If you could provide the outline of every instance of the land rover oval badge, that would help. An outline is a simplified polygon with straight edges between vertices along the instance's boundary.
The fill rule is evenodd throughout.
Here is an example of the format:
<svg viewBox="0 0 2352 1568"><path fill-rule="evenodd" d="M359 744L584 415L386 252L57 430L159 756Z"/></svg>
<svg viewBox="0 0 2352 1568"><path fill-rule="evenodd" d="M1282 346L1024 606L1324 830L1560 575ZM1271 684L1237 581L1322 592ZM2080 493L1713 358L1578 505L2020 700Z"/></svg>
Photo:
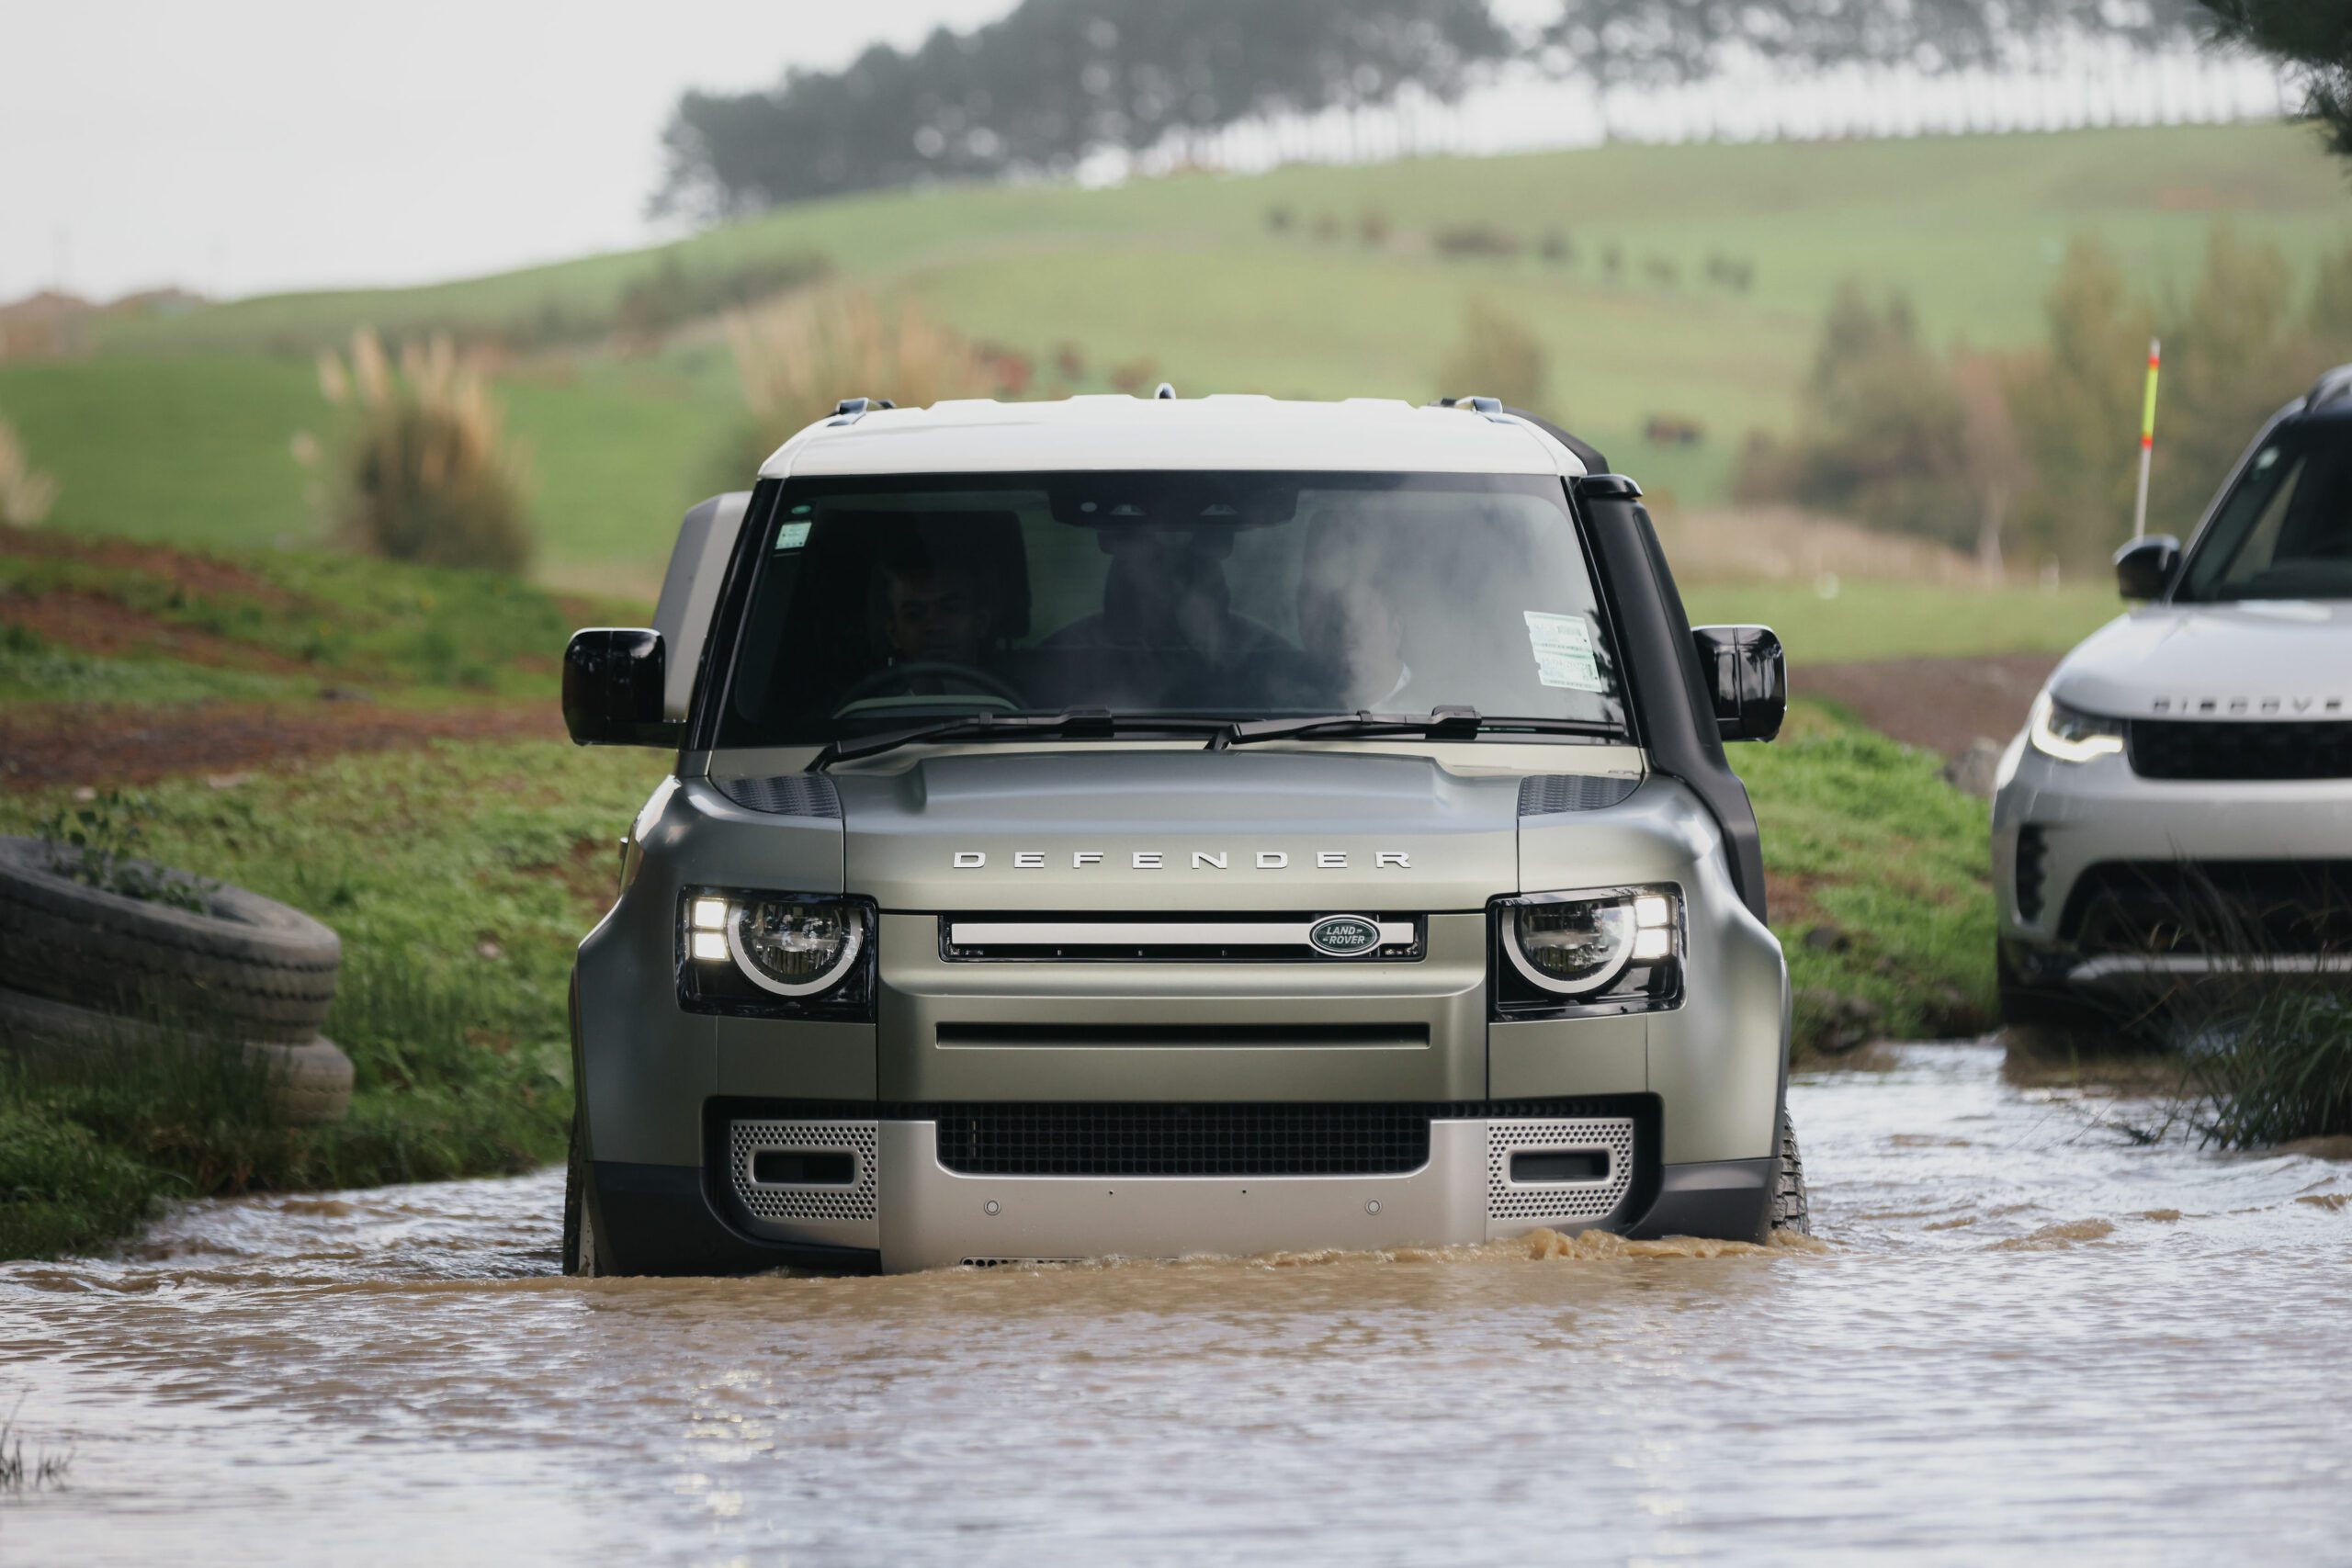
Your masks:
<svg viewBox="0 0 2352 1568"><path fill-rule="evenodd" d="M1380 942L1379 928L1373 920L1351 915L1335 915L1317 919L1309 929L1306 939L1317 951L1332 956L1351 957L1376 952Z"/></svg>

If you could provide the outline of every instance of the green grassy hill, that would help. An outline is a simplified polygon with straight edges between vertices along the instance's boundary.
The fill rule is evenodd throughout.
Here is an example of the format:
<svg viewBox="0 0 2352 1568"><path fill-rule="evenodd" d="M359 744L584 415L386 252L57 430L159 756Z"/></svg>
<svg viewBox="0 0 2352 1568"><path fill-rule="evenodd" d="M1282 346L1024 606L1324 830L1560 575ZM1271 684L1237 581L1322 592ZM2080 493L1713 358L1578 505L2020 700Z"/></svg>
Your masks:
<svg viewBox="0 0 2352 1568"><path fill-rule="evenodd" d="M2102 233L2138 278L2160 288L2186 281L2216 220L2280 244L2303 270L2352 238L2352 210L2339 173L2303 130L2274 125L1797 145L1652 147L1146 181L1110 190L993 187L884 195L797 207L652 252L611 255L431 288L277 296L107 327L91 362L0 366L0 410L65 486L56 526L232 546L315 538L318 525L288 442L322 421L308 356L363 322L395 333L442 327L528 337L535 323L608 321L624 289L671 257L696 273L820 252L841 275L915 294L963 332L1047 360L1069 344L1086 367L1077 384L1099 389L1111 367L1141 363L1186 391L1250 390L1286 395L1437 395L1436 377L1469 299L1485 296L1536 327L1553 354L1553 408L1664 499L1714 500L1747 431L1782 426L1830 290L1848 275L1909 291L1929 333L1989 347L2032 340L2051 270L2072 235ZM730 361L710 333L691 332L641 359L591 346L525 354L502 379L514 427L536 449L546 570L561 581L642 581L658 569L676 513L715 484L712 460L734 400ZM1520 244L1517 255L1450 260L1435 236L1481 225ZM1645 447L1641 426L1661 412L1700 423L1707 438L1694 447ZM1754 265L1753 287L1735 291L1705 280L1713 254ZM1571 263L1537 254L1552 231L1575 247ZM1378 244L1361 238L1367 214L1387 229ZM1672 285L1651 276L1652 260L1677 269Z"/></svg>

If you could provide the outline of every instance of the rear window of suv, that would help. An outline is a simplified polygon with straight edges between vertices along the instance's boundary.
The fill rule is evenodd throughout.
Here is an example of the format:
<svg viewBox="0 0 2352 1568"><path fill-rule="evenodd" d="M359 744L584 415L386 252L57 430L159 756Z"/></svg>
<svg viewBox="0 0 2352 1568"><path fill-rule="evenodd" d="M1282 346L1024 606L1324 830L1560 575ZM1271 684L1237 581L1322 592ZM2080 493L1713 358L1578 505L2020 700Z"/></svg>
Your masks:
<svg viewBox="0 0 2352 1568"><path fill-rule="evenodd" d="M1414 713L1466 705L1487 717L1566 718L1625 725L1618 660L1562 483L1555 478L1448 474L1112 472L811 478L784 484L755 543L755 577L736 626L716 742L724 747L811 744L944 715L1107 708L1121 714L1261 718L1341 712Z"/></svg>

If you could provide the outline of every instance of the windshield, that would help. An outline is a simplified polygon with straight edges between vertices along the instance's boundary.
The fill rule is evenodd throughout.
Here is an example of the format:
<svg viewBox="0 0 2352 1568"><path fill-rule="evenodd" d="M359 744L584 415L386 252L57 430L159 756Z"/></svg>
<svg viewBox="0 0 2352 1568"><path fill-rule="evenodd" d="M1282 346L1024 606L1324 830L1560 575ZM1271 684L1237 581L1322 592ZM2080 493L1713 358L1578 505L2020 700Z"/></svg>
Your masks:
<svg viewBox="0 0 2352 1568"><path fill-rule="evenodd" d="M1096 707L1120 714L1255 719L1340 712L1424 713L1442 705L1470 705L1485 717L1625 722L1617 667L1561 481L1550 477L1116 471L795 479L782 487L757 542L756 575L740 618L715 740L721 747L816 744L955 714L1046 714Z"/></svg>
<svg viewBox="0 0 2352 1568"><path fill-rule="evenodd" d="M2339 599L2352 597L2352 421L2328 419L2285 423L2254 457L2193 548L2175 598L2185 603L2259 599Z"/></svg>

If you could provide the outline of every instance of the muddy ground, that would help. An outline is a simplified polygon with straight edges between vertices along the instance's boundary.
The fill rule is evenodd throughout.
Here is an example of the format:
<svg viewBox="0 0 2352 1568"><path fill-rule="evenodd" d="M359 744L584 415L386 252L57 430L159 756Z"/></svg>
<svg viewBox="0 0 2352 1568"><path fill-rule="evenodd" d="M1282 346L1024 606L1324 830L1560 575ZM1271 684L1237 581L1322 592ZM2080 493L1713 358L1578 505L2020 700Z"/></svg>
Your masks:
<svg viewBox="0 0 2352 1568"><path fill-rule="evenodd" d="M1981 737L2005 745L2021 728L2036 694L2058 662L2056 655L2018 654L1965 658L1919 659L1802 667L1791 672L1792 696L1832 702L1869 727L1905 743L1954 757Z"/></svg>
<svg viewBox="0 0 2352 1568"><path fill-rule="evenodd" d="M565 732L555 703L550 700L414 709L356 701L288 705L245 703L136 707L79 705L32 705L0 713L0 787L28 789L62 784L106 787L151 783L166 776L195 774L221 777L251 773L277 762L419 745L433 739L558 739Z"/></svg>

